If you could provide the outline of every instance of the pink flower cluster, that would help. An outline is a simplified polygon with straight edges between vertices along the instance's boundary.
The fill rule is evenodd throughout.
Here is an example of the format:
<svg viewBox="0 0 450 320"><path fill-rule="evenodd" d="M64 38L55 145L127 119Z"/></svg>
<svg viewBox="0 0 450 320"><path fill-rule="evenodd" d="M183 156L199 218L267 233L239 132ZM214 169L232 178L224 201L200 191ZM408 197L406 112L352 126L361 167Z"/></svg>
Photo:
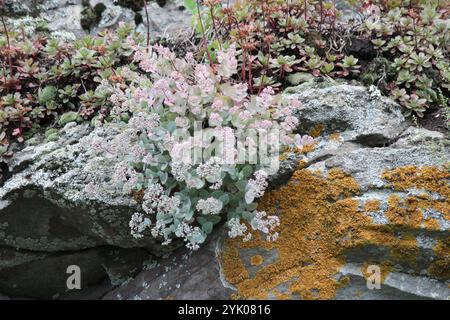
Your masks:
<svg viewBox="0 0 450 320"><path fill-rule="evenodd" d="M134 59L143 73L124 68L118 71L127 84L111 84L102 81L101 91L109 94L113 109L112 115L116 117L111 125L118 130L113 137L93 139L92 144L97 152L120 159L112 178L128 195L132 190L144 191L141 212L134 213L129 224L133 236L138 237L148 228L152 236L161 240L168 245L174 237L182 237L188 247L195 250L205 239L210 226L200 228L197 223L214 218L225 212L232 217L228 223L230 237L243 236L247 241L251 236L246 225L240 221L247 220L253 229L265 234L268 240L275 240L278 235L275 230L280 223L278 218L255 210L255 201L263 195L268 185L269 170L265 170L265 164L250 162L261 142L265 142L265 147L304 145L312 143L312 137L292 134L299 126L297 111L302 109L301 102L276 94L269 86L256 95L249 95L247 85L231 80L237 69L236 49L234 45L217 53L218 64L212 66L196 62L190 53L184 58L178 58L168 49L158 45L143 49L130 41L134 49ZM200 162L192 162L191 157L198 149L202 151L213 149L214 142L224 151L219 155L216 149ZM199 129L215 131L214 139L201 138L197 139L194 133ZM250 164L236 163L242 144L251 151L242 158ZM264 140L246 132L265 132ZM235 142L236 137L243 138L240 145ZM246 219L243 212L250 212Z"/></svg>

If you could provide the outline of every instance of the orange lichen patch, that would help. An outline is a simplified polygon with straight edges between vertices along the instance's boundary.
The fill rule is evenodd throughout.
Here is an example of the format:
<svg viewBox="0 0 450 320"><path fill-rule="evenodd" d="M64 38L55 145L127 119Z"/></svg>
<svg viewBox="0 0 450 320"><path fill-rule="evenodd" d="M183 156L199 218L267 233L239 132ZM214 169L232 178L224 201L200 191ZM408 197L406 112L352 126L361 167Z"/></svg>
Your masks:
<svg viewBox="0 0 450 320"><path fill-rule="evenodd" d="M440 224L438 220L436 219L431 218L427 217L429 218L424 219L423 224L424 227L429 230L436 231L440 230Z"/></svg>
<svg viewBox="0 0 450 320"><path fill-rule="evenodd" d="M382 244L386 246L397 246L400 241L395 234L393 228L381 225L369 225L365 227L367 228L362 229L360 235L363 240L363 244Z"/></svg>
<svg viewBox="0 0 450 320"><path fill-rule="evenodd" d="M383 173L382 178L386 180L395 191L406 191L409 189L421 189L438 194L443 200L439 200L433 199L429 194L423 194L419 196L409 196L402 200L397 196L391 196L389 200L390 208L386 214L390 222L396 224L401 224L410 227L419 227L423 220L425 227L429 227L434 230L439 229L437 221L430 221L434 219L424 219L423 212L429 210L434 210L441 213L446 220L450 220L450 172L433 167L422 167L406 166Z"/></svg>
<svg viewBox="0 0 450 320"><path fill-rule="evenodd" d="M264 260L262 256L260 255L256 255L251 257L251 261L250 262L252 266L258 266L262 264Z"/></svg>
<svg viewBox="0 0 450 320"><path fill-rule="evenodd" d="M283 161L287 159L290 153L291 152L283 152L279 157L279 161Z"/></svg>
<svg viewBox="0 0 450 320"><path fill-rule="evenodd" d="M325 125L323 124L316 124L313 129L309 132L309 135L315 138L319 137L324 130L325 129Z"/></svg>
<svg viewBox="0 0 450 320"><path fill-rule="evenodd" d="M383 173L382 178L391 183L395 190L406 190L412 188L422 189L438 193L448 198L450 195L450 186L448 182L450 178L450 172L442 170L438 168L429 166L420 167L412 166L405 166Z"/></svg>
<svg viewBox="0 0 450 320"><path fill-rule="evenodd" d="M339 280L342 285L346 285L350 283L350 278L347 276L342 277L340 280Z"/></svg>
<svg viewBox="0 0 450 320"><path fill-rule="evenodd" d="M292 298L291 294L286 292L282 293L277 290L274 290L272 293L274 296L276 300L292 300Z"/></svg>
<svg viewBox="0 0 450 320"><path fill-rule="evenodd" d="M420 250L417 245L417 241L414 235L413 229L408 229L403 226L396 226L390 225L382 226L376 225L378 226L365 226L361 231L361 245L358 245L359 247L371 244L381 246L389 250L389 256L387 256L385 260L373 264L388 266L397 263L405 264L410 268L414 268L417 266L416 262ZM397 236L395 232L401 229L403 230L401 236Z"/></svg>
<svg viewBox="0 0 450 320"><path fill-rule="evenodd" d="M433 277L440 279L446 280L450 279L450 237L445 238L447 239L439 240L433 249L435 254L436 258L429 266L428 271Z"/></svg>
<svg viewBox="0 0 450 320"><path fill-rule="evenodd" d="M238 297L243 298L266 298L270 292L280 285L286 283L290 283L289 288L290 294L295 294L304 299L325 299L332 298L337 290L342 284L331 277L338 272L343 262L335 253L341 249L344 243L352 243L353 231L352 225L357 219L364 223L369 223L371 219L357 213L359 201L348 198L358 193L359 187L353 178L339 170L331 170L326 179L318 172L312 172L305 170L295 172L288 186L284 187L279 190L268 193L260 205L258 209L277 214L281 217L281 236L276 242L272 243L273 249L277 249L279 257L277 261L258 270L253 278L248 278L237 280L233 272L228 275L224 267L226 278L238 288ZM245 244L237 241L228 243L225 252L228 258L223 259L224 264L235 264L239 247L264 247L265 240L254 236L253 239ZM342 239L350 235L348 240ZM340 238L343 243L336 242Z"/></svg>
<svg viewBox="0 0 450 320"><path fill-rule="evenodd" d="M335 141L339 141L340 137L340 134L338 132L330 134L329 139L330 140Z"/></svg>
<svg viewBox="0 0 450 320"><path fill-rule="evenodd" d="M226 243L228 249L222 253L221 260L227 262L221 264L223 269L224 274L226 274L228 281L233 284L238 283L248 278L249 276L248 272L245 267L240 257L239 252L236 247L231 245L227 245L228 242L229 244L232 240L227 239Z"/></svg>
<svg viewBox="0 0 450 320"><path fill-rule="evenodd" d="M416 264L416 260L419 253L419 248L417 245L417 240L413 235L407 234L405 236L398 240L396 244L392 246L390 252L392 257L394 261L409 262L413 266Z"/></svg>
<svg viewBox="0 0 450 320"><path fill-rule="evenodd" d="M287 159L288 155L292 154L305 154L314 151L316 143L311 143L313 144L305 145L302 147L287 147L284 151L280 156L280 160L284 160Z"/></svg>
<svg viewBox="0 0 450 320"><path fill-rule="evenodd" d="M298 169L301 169L305 167L308 163L308 161L304 159L303 159L299 162L298 167Z"/></svg>
<svg viewBox="0 0 450 320"><path fill-rule="evenodd" d="M400 191L413 187L439 193L444 198L437 200L427 197L417 197L409 196L404 199L393 194L389 199L386 215L391 223L387 225L375 225L367 212L373 212L380 209L380 202L375 199L367 200L361 210L360 203L360 187L355 179L341 170L331 168L325 176L322 172L302 169L296 171L287 185L278 189L266 193L259 205L258 209L280 216L280 236L276 242L270 243L254 232L252 240L245 243L239 240L227 241L221 261L226 279L237 288L236 298L245 299L265 299L282 285L289 288L287 292L283 292L283 296L299 297L303 299L330 299L334 297L338 289L347 284L349 279L342 278L339 282L335 276L346 262L346 254L351 250L358 250L369 245L374 245L388 249L385 257L380 257L378 261L369 261L380 266L383 281L392 270L392 266L398 263L414 268L419 252L414 231L423 226L423 209L440 207L448 198L440 181L432 181L425 172L437 174L436 179L447 177L438 171L426 169L426 172L417 167L413 175L411 169L406 167L407 174L403 177L400 170L383 173L385 180L393 181L393 188ZM263 248L270 254L277 252L277 258L273 263L261 266L251 278L240 258L241 248ZM450 267L450 260L437 259L436 268ZM414 179L414 184L400 180L409 177ZM445 256L441 249L435 254ZM416 179L417 175L428 182L426 184L420 179ZM427 190L426 185L432 186Z"/></svg>
<svg viewBox="0 0 450 320"><path fill-rule="evenodd" d="M398 194L394 194L388 197L388 203L389 207L385 214L389 221L393 225L397 225L404 226L412 228L419 228L423 217L422 211L418 208L416 200L414 197L409 197L406 199L401 198Z"/></svg>
<svg viewBox="0 0 450 320"><path fill-rule="evenodd" d="M302 153L306 154L311 152L315 150L315 143L312 144L303 146L301 150Z"/></svg>
<svg viewBox="0 0 450 320"><path fill-rule="evenodd" d="M375 212L379 210L380 210L380 200L376 199L373 199L366 201L364 205L364 210L367 212Z"/></svg>

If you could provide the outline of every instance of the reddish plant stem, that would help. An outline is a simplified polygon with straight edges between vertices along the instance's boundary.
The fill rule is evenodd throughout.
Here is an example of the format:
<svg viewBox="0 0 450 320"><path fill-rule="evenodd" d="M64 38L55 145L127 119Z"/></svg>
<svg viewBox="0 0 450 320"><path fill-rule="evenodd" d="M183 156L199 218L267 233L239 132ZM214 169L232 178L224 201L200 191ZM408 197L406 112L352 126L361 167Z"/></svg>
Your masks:
<svg viewBox="0 0 450 320"><path fill-rule="evenodd" d="M414 38L415 44L415 48L417 51L418 45L417 36L416 25L416 21L414 16L412 17L413 23Z"/></svg>
<svg viewBox="0 0 450 320"><path fill-rule="evenodd" d="M285 31L284 29L285 36L287 33L287 29L289 21L290 9L290 5L288 0L287 2L286 16L285 19Z"/></svg>
<svg viewBox="0 0 450 320"><path fill-rule="evenodd" d="M323 17L323 0L319 0L320 6L320 23L319 30L322 31Z"/></svg>
<svg viewBox="0 0 450 320"><path fill-rule="evenodd" d="M246 76L246 50L243 46L242 48L242 62L241 79L242 82L245 82Z"/></svg>
<svg viewBox="0 0 450 320"><path fill-rule="evenodd" d="M9 62L10 75L11 79L13 76L13 68L11 54L11 49L10 40L6 24L3 16L0 16L4 29L7 41L8 50L7 52L8 64Z"/></svg>
<svg viewBox="0 0 450 320"><path fill-rule="evenodd" d="M5 85L7 80L6 75L6 65L5 67L2 63L2 70L4 81Z"/></svg>
<svg viewBox="0 0 450 320"><path fill-rule="evenodd" d="M210 10L211 17L214 33L216 38L219 44L219 48L222 49L222 45L219 38L217 29L215 21L214 11L212 6L211 5Z"/></svg>
<svg viewBox="0 0 450 320"><path fill-rule="evenodd" d="M146 16L147 28L147 40L146 45L147 45L146 49L148 53L150 42L150 27L148 11L147 6L147 2L148 1L144 0L144 7Z"/></svg>
<svg viewBox="0 0 450 320"><path fill-rule="evenodd" d="M21 26L22 40L24 43L26 39L26 38L24 26L22 24Z"/></svg>
<svg viewBox="0 0 450 320"><path fill-rule="evenodd" d="M307 0L304 0L304 8L305 6L304 11L304 16L306 22L307 19Z"/></svg>
<svg viewBox="0 0 450 320"><path fill-rule="evenodd" d="M249 76L248 81L248 87L249 89L251 94L253 94L253 87L252 83L253 79L252 68L252 61L253 60L249 59L249 63L248 78Z"/></svg>
<svg viewBox="0 0 450 320"><path fill-rule="evenodd" d="M333 0L333 13L332 30L334 36L335 31L336 21L336 13L337 15L336 8L336 0Z"/></svg>
<svg viewBox="0 0 450 320"><path fill-rule="evenodd" d="M206 52L210 65L211 67L213 64L212 58L211 56L208 48L207 39L205 33L205 31L202 19L201 17L200 6L199 0L196 1L197 5L197 11L199 19L199 21L202 33L202 37L203 37L202 41L204 44Z"/></svg>

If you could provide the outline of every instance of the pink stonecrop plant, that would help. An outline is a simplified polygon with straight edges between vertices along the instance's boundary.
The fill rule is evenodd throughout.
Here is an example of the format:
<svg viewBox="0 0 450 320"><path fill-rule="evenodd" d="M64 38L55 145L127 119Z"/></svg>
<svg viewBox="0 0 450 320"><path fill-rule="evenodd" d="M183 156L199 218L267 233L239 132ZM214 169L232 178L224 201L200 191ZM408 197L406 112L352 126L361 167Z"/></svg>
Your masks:
<svg viewBox="0 0 450 320"><path fill-rule="evenodd" d="M257 94L249 97L246 84L237 83L232 79L237 71L236 51L234 45L218 53L218 64L212 66L196 62L191 53L180 59L167 48L157 45L149 47L140 47L130 41L134 48L134 59L140 70L132 70L127 67L119 68L116 73L125 79L122 84L112 84L105 79L97 89L103 94L108 93L112 107L113 122L104 125L114 128L118 133L111 138L97 137L90 142L97 152L118 159L112 183L119 187L127 195L139 193L143 196L139 203L141 209L132 215L129 225L133 236L141 239L147 232L167 245L175 238L183 238L188 248L196 250L217 223L226 217L230 237L243 236L245 241L251 238L249 227L265 234L268 240L275 240L278 236L276 229L280 223L278 217L257 210L256 200L262 196L268 185L268 176L276 172L279 158L278 151L286 147L302 148L305 141L311 142L310 137L294 135L293 131L299 126L295 112L302 107L299 102L275 93L270 87Z"/></svg>

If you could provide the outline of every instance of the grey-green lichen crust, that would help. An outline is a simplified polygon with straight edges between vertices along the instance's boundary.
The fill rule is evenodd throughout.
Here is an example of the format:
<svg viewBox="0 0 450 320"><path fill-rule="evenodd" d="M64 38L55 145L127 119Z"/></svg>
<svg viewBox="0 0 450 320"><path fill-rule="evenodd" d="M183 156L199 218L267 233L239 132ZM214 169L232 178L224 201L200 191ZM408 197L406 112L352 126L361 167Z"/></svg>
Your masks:
<svg viewBox="0 0 450 320"><path fill-rule="evenodd" d="M4 236L0 238L0 245L21 249L39 251L81 250L101 245L109 245L121 247L146 247L150 252L160 255L173 249L169 246L163 247L150 237L138 241L130 235L128 224L131 215L136 209L137 205L130 196L124 194L114 186L107 188L116 161L91 152L90 137L98 135L113 135L117 133L106 128L97 128L92 133L88 125L75 126L73 122L69 124L61 130L59 139L34 146L30 146L18 152L7 163L12 176L5 181L0 191L0 229ZM85 187L93 183L102 187L101 192L92 193Z"/></svg>

